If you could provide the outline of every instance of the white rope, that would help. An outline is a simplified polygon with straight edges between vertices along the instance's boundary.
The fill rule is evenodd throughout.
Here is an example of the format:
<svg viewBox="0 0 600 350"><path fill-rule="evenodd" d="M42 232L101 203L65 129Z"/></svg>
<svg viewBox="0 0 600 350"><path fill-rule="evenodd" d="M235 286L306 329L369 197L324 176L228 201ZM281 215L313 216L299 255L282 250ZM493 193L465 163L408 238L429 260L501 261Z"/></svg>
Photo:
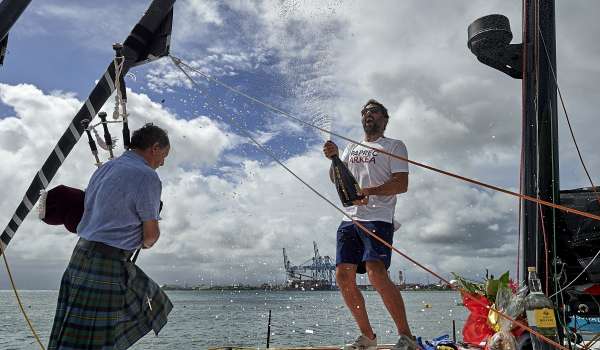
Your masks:
<svg viewBox="0 0 600 350"><path fill-rule="evenodd" d="M303 184L315 194L326 202L336 210L348 218L366 234L378 240L392 250L396 252L414 264L431 274L448 283L443 277L418 262L372 233L359 222L354 219L342 209L301 178L289 168L270 150L255 139L234 117L230 116L228 111L218 103L213 104L222 111L224 116L227 117L232 124L261 150L299 181ZM488 307L489 309L497 312L500 316L509 320L528 330L532 334L553 346L564 350L568 349L536 332L535 330L530 328L516 320L514 320L492 307ZM188 66L172 56L170 56L175 65L185 76L191 82L193 86L199 89L199 84L181 67L184 65L189 68ZM206 94L206 99L215 100L210 95ZM321 131L322 128L314 126ZM333 132L328 133L335 135ZM312 124L304 122L304 124Z"/></svg>
<svg viewBox="0 0 600 350"><path fill-rule="evenodd" d="M466 182L489 189L549 207L559 209L562 211L600 221L600 215L593 214L568 207L551 202L545 201L538 198L518 193L496 186L450 172L393 154L379 148L374 147L315 125L314 123L307 122L284 111L270 104L263 102L252 96L221 81L206 74L184 62L180 59L172 55L169 55L177 67L183 66L192 71L200 75L206 79L226 88L227 89L269 109L286 118L339 138L351 143L362 146L425 169Z"/></svg>
<svg viewBox="0 0 600 350"><path fill-rule="evenodd" d="M105 123L102 122L98 122L94 124L90 124L87 128L89 130L95 129L97 127ZM110 120L106 120L106 124L122 123L122 121L118 120L112 121Z"/></svg>
<svg viewBox="0 0 600 350"><path fill-rule="evenodd" d="M272 105L264 102L250 95L209 75L204 73L184 62L180 58L170 55L169 56L177 67L183 66L192 71L200 75L206 79L226 88L227 89L248 99L290 120L293 120L304 125L311 127L320 131L323 133L338 137L352 143L357 143L352 140L327 129L301 119L292 115L291 114Z"/></svg>
<svg viewBox="0 0 600 350"><path fill-rule="evenodd" d="M109 150L109 148L105 141L103 139L95 128L90 129L93 131L94 136L99 147L107 151Z"/></svg>
<svg viewBox="0 0 600 350"><path fill-rule="evenodd" d="M125 123L127 120L126 99L123 98L123 91L121 91L121 77L125 61L124 57L115 57L113 61L115 68L115 88L116 92L115 97L115 102L113 114L113 119L117 121L120 117Z"/></svg>
<svg viewBox="0 0 600 350"><path fill-rule="evenodd" d="M571 286L578 278L582 276L600 254L600 250L598 250L598 252L596 254L587 265L580 273L580 274L575 277L571 282L561 289L555 293L551 296L549 297L551 298L562 292Z"/></svg>

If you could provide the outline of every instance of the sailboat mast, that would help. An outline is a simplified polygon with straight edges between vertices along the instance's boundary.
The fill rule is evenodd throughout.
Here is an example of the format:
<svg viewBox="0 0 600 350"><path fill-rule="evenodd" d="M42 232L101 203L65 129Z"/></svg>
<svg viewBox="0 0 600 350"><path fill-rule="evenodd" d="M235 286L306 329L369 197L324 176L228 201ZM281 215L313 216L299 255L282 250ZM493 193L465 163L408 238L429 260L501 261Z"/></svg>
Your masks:
<svg viewBox="0 0 600 350"><path fill-rule="evenodd" d="M508 18L499 14L484 16L471 23L468 28L468 47L479 61L516 79L522 79L522 117L521 192L526 195L555 203L559 203L559 176L557 118L557 86L555 80L556 73L555 0L522 0L522 15L523 42L518 44L510 44L513 37ZM529 201L522 200L520 208L521 212L521 235L519 276L524 280L528 266L536 266L539 274L547 283L543 283L544 292L550 293L553 289L552 274L553 259L555 250L556 213L554 208L543 207Z"/></svg>
<svg viewBox="0 0 600 350"><path fill-rule="evenodd" d="M32 0L3 0L0 4L0 65L2 65L6 51L8 39L8 35L9 31L26 8Z"/></svg>
<svg viewBox="0 0 600 350"><path fill-rule="evenodd" d="M524 194L555 203L559 203L559 163L558 152L556 75L555 0L524 0L523 5L523 136L522 173L521 171L522 190ZM546 294L552 294L553 259L555 248L556 210L523 200L521 204L522 212L522 229L520 277L526 278L527 266L536 266L540 278L549 281L542 286Z"/></svg>

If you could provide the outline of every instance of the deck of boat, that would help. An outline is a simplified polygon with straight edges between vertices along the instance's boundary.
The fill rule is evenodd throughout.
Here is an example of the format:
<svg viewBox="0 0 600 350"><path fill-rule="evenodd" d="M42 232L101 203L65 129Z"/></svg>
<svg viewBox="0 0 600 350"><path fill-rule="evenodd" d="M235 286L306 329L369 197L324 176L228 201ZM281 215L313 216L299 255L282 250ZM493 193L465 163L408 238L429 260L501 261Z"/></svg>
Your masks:
<svg viewBox="0 0 600 350"><path fill-rule="evenodd" d="M269 347L268 350L328 350L341 349L341 346L320 346L316 347ZM260 347L231 347L226 346L222 347L216 347L208 348L208 350L265 350L268 348ZM583 346L588 342L584 342L578 345L575 349L600 350L600 344L594 343L592 347L588 349ZM380 345L376 348L379 350L387 350L391 349L392 345L390 343L385 345ZM465 348L459 347L459 349L467 349ZM468 348L471 349L480 349L478 348Z"/></svg>
<svg viewBox="0 0 600 350"><path fill-rule="evenodd" d="M337 346L328 346L306 347L269 347L268 350L335 350L333 349L339 350L343 346L339 345ZM264 350L267 348L259 347L261 348L255 347L231 347L226 346L222 347L218 347L208 348L208 350ZM383 345L378 345L377 350L389 350L394 344L381 344Z"/></svg>

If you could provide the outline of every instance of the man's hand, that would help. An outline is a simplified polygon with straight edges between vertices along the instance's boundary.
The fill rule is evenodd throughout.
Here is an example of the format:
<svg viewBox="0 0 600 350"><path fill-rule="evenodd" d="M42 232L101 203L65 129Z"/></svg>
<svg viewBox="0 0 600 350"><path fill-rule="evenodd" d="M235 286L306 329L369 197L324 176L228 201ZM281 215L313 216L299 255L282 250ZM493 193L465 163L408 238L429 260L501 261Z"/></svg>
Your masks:
<svg viewBox="0 0 600 350"><path fill-rule="evenodd" d="M325 156L329 159L330 159L334 156L338 156L339 158L339 151L337 146L334 142L330 141L326 141L323 147L323 152Z"/></svg>
<svg viewBox="0 0 600 350"><path fill-rule="evenodd" d="M365 190L367 189L363 189L356 193L360 196L365 196L361 199L353 201L353 205L359 206L363 205L367 205L369 201L369 196L367 191Z"/></svg>

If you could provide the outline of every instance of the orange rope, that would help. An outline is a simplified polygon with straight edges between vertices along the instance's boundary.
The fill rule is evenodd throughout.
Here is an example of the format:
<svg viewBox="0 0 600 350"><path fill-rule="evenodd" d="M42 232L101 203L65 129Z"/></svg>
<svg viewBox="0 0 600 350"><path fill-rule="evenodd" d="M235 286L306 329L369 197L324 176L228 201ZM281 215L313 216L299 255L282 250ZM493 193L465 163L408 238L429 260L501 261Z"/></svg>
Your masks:
<svg viewBox="0 0 600 350"><path fill-rule="evenodd" d="M450 286L454 290L462 292L467 292L453 285L447 280L402 252L378 236L371 232L359 222L353 219L351 219L353 223L363 231L384 245L419 267L433 275ZM541 340L561 350L569 350L568 348L548 338L531 328L527 325L505 314L493 307L483 302L476 298L471 299L488 310L491 310L499 314L500 316L526 330L537 337Z"/></svg>
<svg viewBox="0 0 600 350"><path fill-rule="evenodd" d="M525 151L524 145L525 139L525 133L526 95L526 83L527 69L523 69L522 72L521 87L522 85L521 96L521 149L519 169L519 193L523 192L524 163ZM516 281L520 284L520 259L522 244L522 218L523 204L521 200L519 200L518 211L519 209L518 220L518 233L517 256L517 261L516 272L517 276ZM523 42L527 45L525 42L527 38L527 16L522 16L522 34ZM523 50L522 67L526 67L527 57L527 51L526 49ZM526 9L525 0L522 0L522 13L525 13Z"/></svg>
<svg viewBox="0 0 600 350"><path fill-rule="evenodd" d="M336 205L303 180L277 158L271 151L267 149L246 131L243 127L239 126L238 122L233 118L229 117L230 121L234 124L258 147L293 176L313 191L316 195L320 197L349 219L359 228L364 232L395 252L427 272L433 275L450 286L453 290L464 291L457 287L452 285L449 281L437 273L423 265L370 231L363 225L359 221L355 220ZM569 349L544 336L521 322L514 319L491 306L483 302L473 298L474 301L489 310L496 312L502 317L510 321L531 333L543 341L554 346L559 349L564 350L569 350ZM171 56L174 63L190 81L192 84L197 86L197 84L185 70L180 65L181 61ZM412 163L416 163L405 158L393 155L381 150L364 145L367 147L379 151L384 154L390 155L402 160L408 161ZM225 109L218 104L215 105L223 111L225 116L229 114ZM357 143L344 137L340 136L341 137L355 143ZM328 131L330 134L334 134Z"/></svg>
<svg viewBox="0 0 600 350"><path fill-rule="evenodd" d="M214 78L190 66L177 57L170 55L170 57L178 68L183 70L182 65L202 76L208 80L220 85L233 92L249 99L289 119L294 120L300 123L314 128L320 131L340 138L347 141L381 153L389 156L429 170L473 184L500 192L532 202L596 220L600 221L600 216L546 201L533 197L521 194L492 185L449 172L408 159L371 146L366 145L360 142L338 134L298 118L276 107L262 101ZM188 75L188 79L193 80Z"/></svg>
<svg viewBox="0 0 600 350"><path fill-rule="evenodd" d="M562 94L560 87L558 84L557 78L551 61L546 43L542 33L538 24L537 28L540 35L545 52L549 67L552 74L553 79L556 86L560 101L565 115L565 119L567 123L569 131L581 164L587 178L591 185L592 190L599 204L600 204L600 195L597 191L596 187L593 181L585 163L575 136Z"/></svg>
<svg viewBox="0 0 600 350"><path fill-rule="evenodd" d="M588 212L582 211L557 204L526 195L521 194L495 186L446 171L411 160L407 158L390 153L384 150L369 146L342 136L338 136L348 141L376 151L389 156L432 171L467 182L500 192L542 205L560 210L577 215L600 221L600 216Z"/></svg>
<svg viewBox="0 0 600 350"><path fill-rule="evenodd" d="M548 242L547 235L545 227L544 217L542 208L539 204L537 207L538 207L540 218L540 224L542 228L542 234L544 243L544 247L545 277L545 289L546 293L548 293L549 283L549 271L548 248Z"/></svg>

